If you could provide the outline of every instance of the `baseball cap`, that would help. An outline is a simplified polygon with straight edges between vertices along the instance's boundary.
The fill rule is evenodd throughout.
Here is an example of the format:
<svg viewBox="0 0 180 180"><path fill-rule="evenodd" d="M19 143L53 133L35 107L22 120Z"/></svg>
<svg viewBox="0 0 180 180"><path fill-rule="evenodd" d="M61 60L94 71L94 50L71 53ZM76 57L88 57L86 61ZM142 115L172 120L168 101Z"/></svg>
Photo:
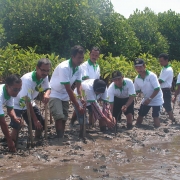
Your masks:
<svg viewBox="0 0 180 180"><path fill-rule="evenodd" d="M118 78L122 77L123 76L121 72L118 70L116 72L115 70L112 74L112 80Z"/></svg>
<svg viewBox="0 0 180 180"><path fill-rule="evenodd" d="M93 90L96 92L100 93L104 93L106 88L106 84L103 80L97 79L95 79L93 85Z"/></svg>
<svg viewBox="0 0 180 180"><path fill-rule="evenodd" d="M139 58L134 61L134 66L141 66L145 64L144 60Z"/></svg>

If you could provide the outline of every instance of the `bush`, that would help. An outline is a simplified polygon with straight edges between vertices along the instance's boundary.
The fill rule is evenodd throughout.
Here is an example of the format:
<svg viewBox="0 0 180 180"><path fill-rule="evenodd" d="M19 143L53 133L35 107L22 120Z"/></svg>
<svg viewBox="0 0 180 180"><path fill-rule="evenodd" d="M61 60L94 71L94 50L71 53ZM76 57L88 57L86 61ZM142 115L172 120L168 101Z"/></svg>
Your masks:
<svg viewBox="0 0 180 180"><path fill-rule="evenodd" d="M61 58L53 53L51 54L38 54L34 51L36 51L36 47L34 48L28 47L28 49L24 49L19 46L16 44L14 45L8 44L8 46L2 49L0 49L0 73L1 81L9 75L12 74L18 74L21 76L26 73L34 70L36 66L38 60L45 57L50 59L52 63L52 69L51 73L52 73L56 66L61 62L65 60L65 58ZM102 54L100 54L98 61L97 61L100 67L101 71L101 78L105 80L108 83L110 83L111 76L112 72L116 70L120 70L123 74L124 76L134 80L137 74L137 72L135 71L133 62L128 60L125 56L121 55L117 57L113 57L111 53L109 53L107 57ZM162 68L159 63L157 58L156 58L149 54L142 54L137 58L141 58L145 61L147 69L153 72L159 76L160 72ZM174 71L174 76L178 77L177 76L180 71L180 63L176 60L170 61ZM89 57L89 52L88 50L85 54L85 62Z"/></svg>

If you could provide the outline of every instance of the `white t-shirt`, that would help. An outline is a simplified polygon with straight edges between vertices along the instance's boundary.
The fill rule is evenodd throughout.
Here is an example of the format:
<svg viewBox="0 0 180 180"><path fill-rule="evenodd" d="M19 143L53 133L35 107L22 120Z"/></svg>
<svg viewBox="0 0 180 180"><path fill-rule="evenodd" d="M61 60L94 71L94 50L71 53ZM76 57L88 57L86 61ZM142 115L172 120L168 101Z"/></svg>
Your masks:
<svg viewBox="0 0 180 180"><path fill-rule="evenodd" d="M75 81L80 82L81 82L82 78L81 71L79 67L73 68L72 64L72 60L70 59L59 64L55 69L53 73L50 81L51 91L50 97L53 98L58 98L63 101L67 101L69 100L69 96L66 90L64 85L66 84L70 84L70 87Z"/></svg>
<svg viewBox="0 0 180 180"><path fill-rule="evenodd" d="M144 97L142 101L143 104L144 100L145 100L151 96L154 91L154 90L158 89L160 89L159 91L157 95L152 99L148 105L149 106L160 106L162 105L164 101L163 102L163 97L162 90L160 88L160 85L158 81L157 77L153 72L146 70L146 75L144 79L142 79L140 75L136 76L134 84L136 92L142 92Z"/></svg>
<svg viewBox="0 0 180 180"><path fill-rule="evenodd" d="M106 92L96 95L93 88L93 84L95 80L96 79L88 79L84 81L83 81L81 85L82 85L82 90L84 91L85 95L85 100L90 103L90 102L94 102L101 98L104 101L108 102L108 96L107 87L105 91ZM74 91L76 95L77 95L77 91Z"/></svg>
<svg viewBox="0 0 180 180"><path fill-rule="evenodd" d="M160 74L159 79L160 81L161 79L162 83L160 83L161 88L171 88L173 79L174 74L173 76L173 70L171 66L170 65L166 65L168 66L163 67Z"/></svg>
<svg viewBox="0 0 180 180"><path fill-rule="evenodd" d="M0 115L1 117L4 116L3 106L6 105L8 107L13 108L14 104L14 100L13 97L9 96L7 93L5 86L5 84L1 84L0 87Z"/></svg>
<svg viewBox="0 0 180 180"><path fill-rule="evenodd" d="M26 109L25 96L29 96L27 97L31 100L32 106L36 106L35 105L34 99L38 96L39 92L42 92L48 89L50 89L50 83L49 85L48 75L46 78L39 80L37 80L36 75L36 71L34 71L26 74L21 77L22 83L22 88L20 92L18 93L17 97L14 98L14 109L17 109L22 110Z"/></svg>
<svg viewBox="0 0 180 180"><path fill-rule="evenodd" d="M100 68L98 64L96 62L95 66L90 60L89 58L86 62L85 62L80 66L82 74L82 78L84 81L84 78L93 79L99 79L100 77Z"/></svg>
<svg viewBox="0 0 180 180"><path fill-rule="evenodd" d="M179 85L180 83L180 72L178 75L176 84Z"/></svg>
<svg viewBox="0 0 180 180"><path fill-rule="evenodd" d="M109 102L112 103L114 102L114 96L115 96L119 98L128 98L130 96L135 96L136 94L135 90L134 85L131 79L127 78L123 78L123 84L121 88L117 87L114 83L114 82L111 83L108 89L108 92Z"/></svg>

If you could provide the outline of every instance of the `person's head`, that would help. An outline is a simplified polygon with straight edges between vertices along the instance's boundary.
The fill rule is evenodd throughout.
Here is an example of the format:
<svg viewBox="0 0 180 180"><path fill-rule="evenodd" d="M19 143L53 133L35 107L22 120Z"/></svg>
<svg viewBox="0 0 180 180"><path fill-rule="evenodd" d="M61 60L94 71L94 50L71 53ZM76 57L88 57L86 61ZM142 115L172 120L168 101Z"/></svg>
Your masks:
<svg viewBox="0 0 180 180"><path fill-rule="evenodd" d="M160 65L163 66L169 65L168 64L169 59L168 54L163 53L158 56Z"/></svg>
<svg viewBox="0 0 180 180"><path fill-rule="evenodd" d="M21 89L22 85L22 81L19 76L20 75L16 75L15 74L8 76L5 80L5 85L7 92L9 96L16 97L19 92Z"/></svg>
<svg viewBox="0 0 180 180"><path fill-rule="evenodd" d="M93 63L97 63L96 62L99 57L100 53L100 51L98 47L93 47L90 52L90 59Z"/></svg>
<svg viewBox="0 0 180 180"><path fill-rule="evenodd" d="M96 94L100 94L105 92L106 88L106 84L103 80L97 79L95 79L93 85L93 89Z"/></svg>
<svg viewBox="0 0 180 180"><path fill-rule="evenodd" d="M75 66L79 66L84 60L84 48L83 47L79 45L75 45L75 46L71 48L71 57L72 61Z"/></svg>
<svg viewBox="0 0 180 180"><path fill-rule="evenodd" d="M137 72L140 74L144 73L146 69L144 68L146 68L145 65L144 60L139 58L140 59L136 59L134 62L134 66Z"/></svg>
<svg viewBox="0 0 180 180"><path fill-rule="evenodd" d="M51 61L50 60L46 58L43 58L39 60L36 67L36 73L38 74L36 74L39 79L43 78L44 79L48 74L49 76L49 73L51 69Z"/></svg>
<svg viewBox="0 0 180 180"><path fill-rule="evenodd" d="M121 87L122 87L123 83L123 77L122 73L118 70L116 72L115 70L112 74L112 80L116 86Z"/></svg>

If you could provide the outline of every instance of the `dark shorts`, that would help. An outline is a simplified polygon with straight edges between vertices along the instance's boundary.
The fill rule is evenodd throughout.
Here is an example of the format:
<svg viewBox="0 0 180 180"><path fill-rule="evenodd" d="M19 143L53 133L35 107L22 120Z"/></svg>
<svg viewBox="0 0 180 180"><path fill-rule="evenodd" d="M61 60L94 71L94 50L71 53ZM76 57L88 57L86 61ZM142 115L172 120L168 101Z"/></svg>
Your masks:
<svg viewBox="0 0 180 180"><path fill-rule="evenodd" d="M122 113L121 109L123 105L125 105L127 102L129 98L130 97L126 98L122 98L114 97L114 102L113 111L113 115L117 120L117 117L121 115ZM133 115L134 113L134 100L129 107L128 107L126 112L124 114L126 115L130 113Z"/></svg>
<svg viewBox="0 0 180 180"><path fill-rule="evenodd" d="M29 123L27 114L27 110L22 110L14 109L15 112L17 117L23 117L23 118L27 124L28 125ZM44 118L42 116L40 111L37 106L34 106L33 109L36 116L38 120L39 120L43 127L44 127ZM19 128L19 124L17 123L11 118L10 126L15 129L18 129ZM32 129L35 130L34 122L32 120Z"/></svg>
<svg viewBox="0 0 180 180"><path fill-rule="evenodd" d="M166 112L168 112L172 111L171 100L171 90L169 89L164 89L162 88L164 102L163 107L165 108Z"/></svg>
<svg viewBox="0 0 180 180"><path fill-rule="evenodd" d="M158 117L159 117L160 109L161 106L152 106L142 105L142 103L139 110L139 114L138 112L139 116L142 116L143 117L147 115L151 107L152 107L152 116L153 118Z"/></svg>

